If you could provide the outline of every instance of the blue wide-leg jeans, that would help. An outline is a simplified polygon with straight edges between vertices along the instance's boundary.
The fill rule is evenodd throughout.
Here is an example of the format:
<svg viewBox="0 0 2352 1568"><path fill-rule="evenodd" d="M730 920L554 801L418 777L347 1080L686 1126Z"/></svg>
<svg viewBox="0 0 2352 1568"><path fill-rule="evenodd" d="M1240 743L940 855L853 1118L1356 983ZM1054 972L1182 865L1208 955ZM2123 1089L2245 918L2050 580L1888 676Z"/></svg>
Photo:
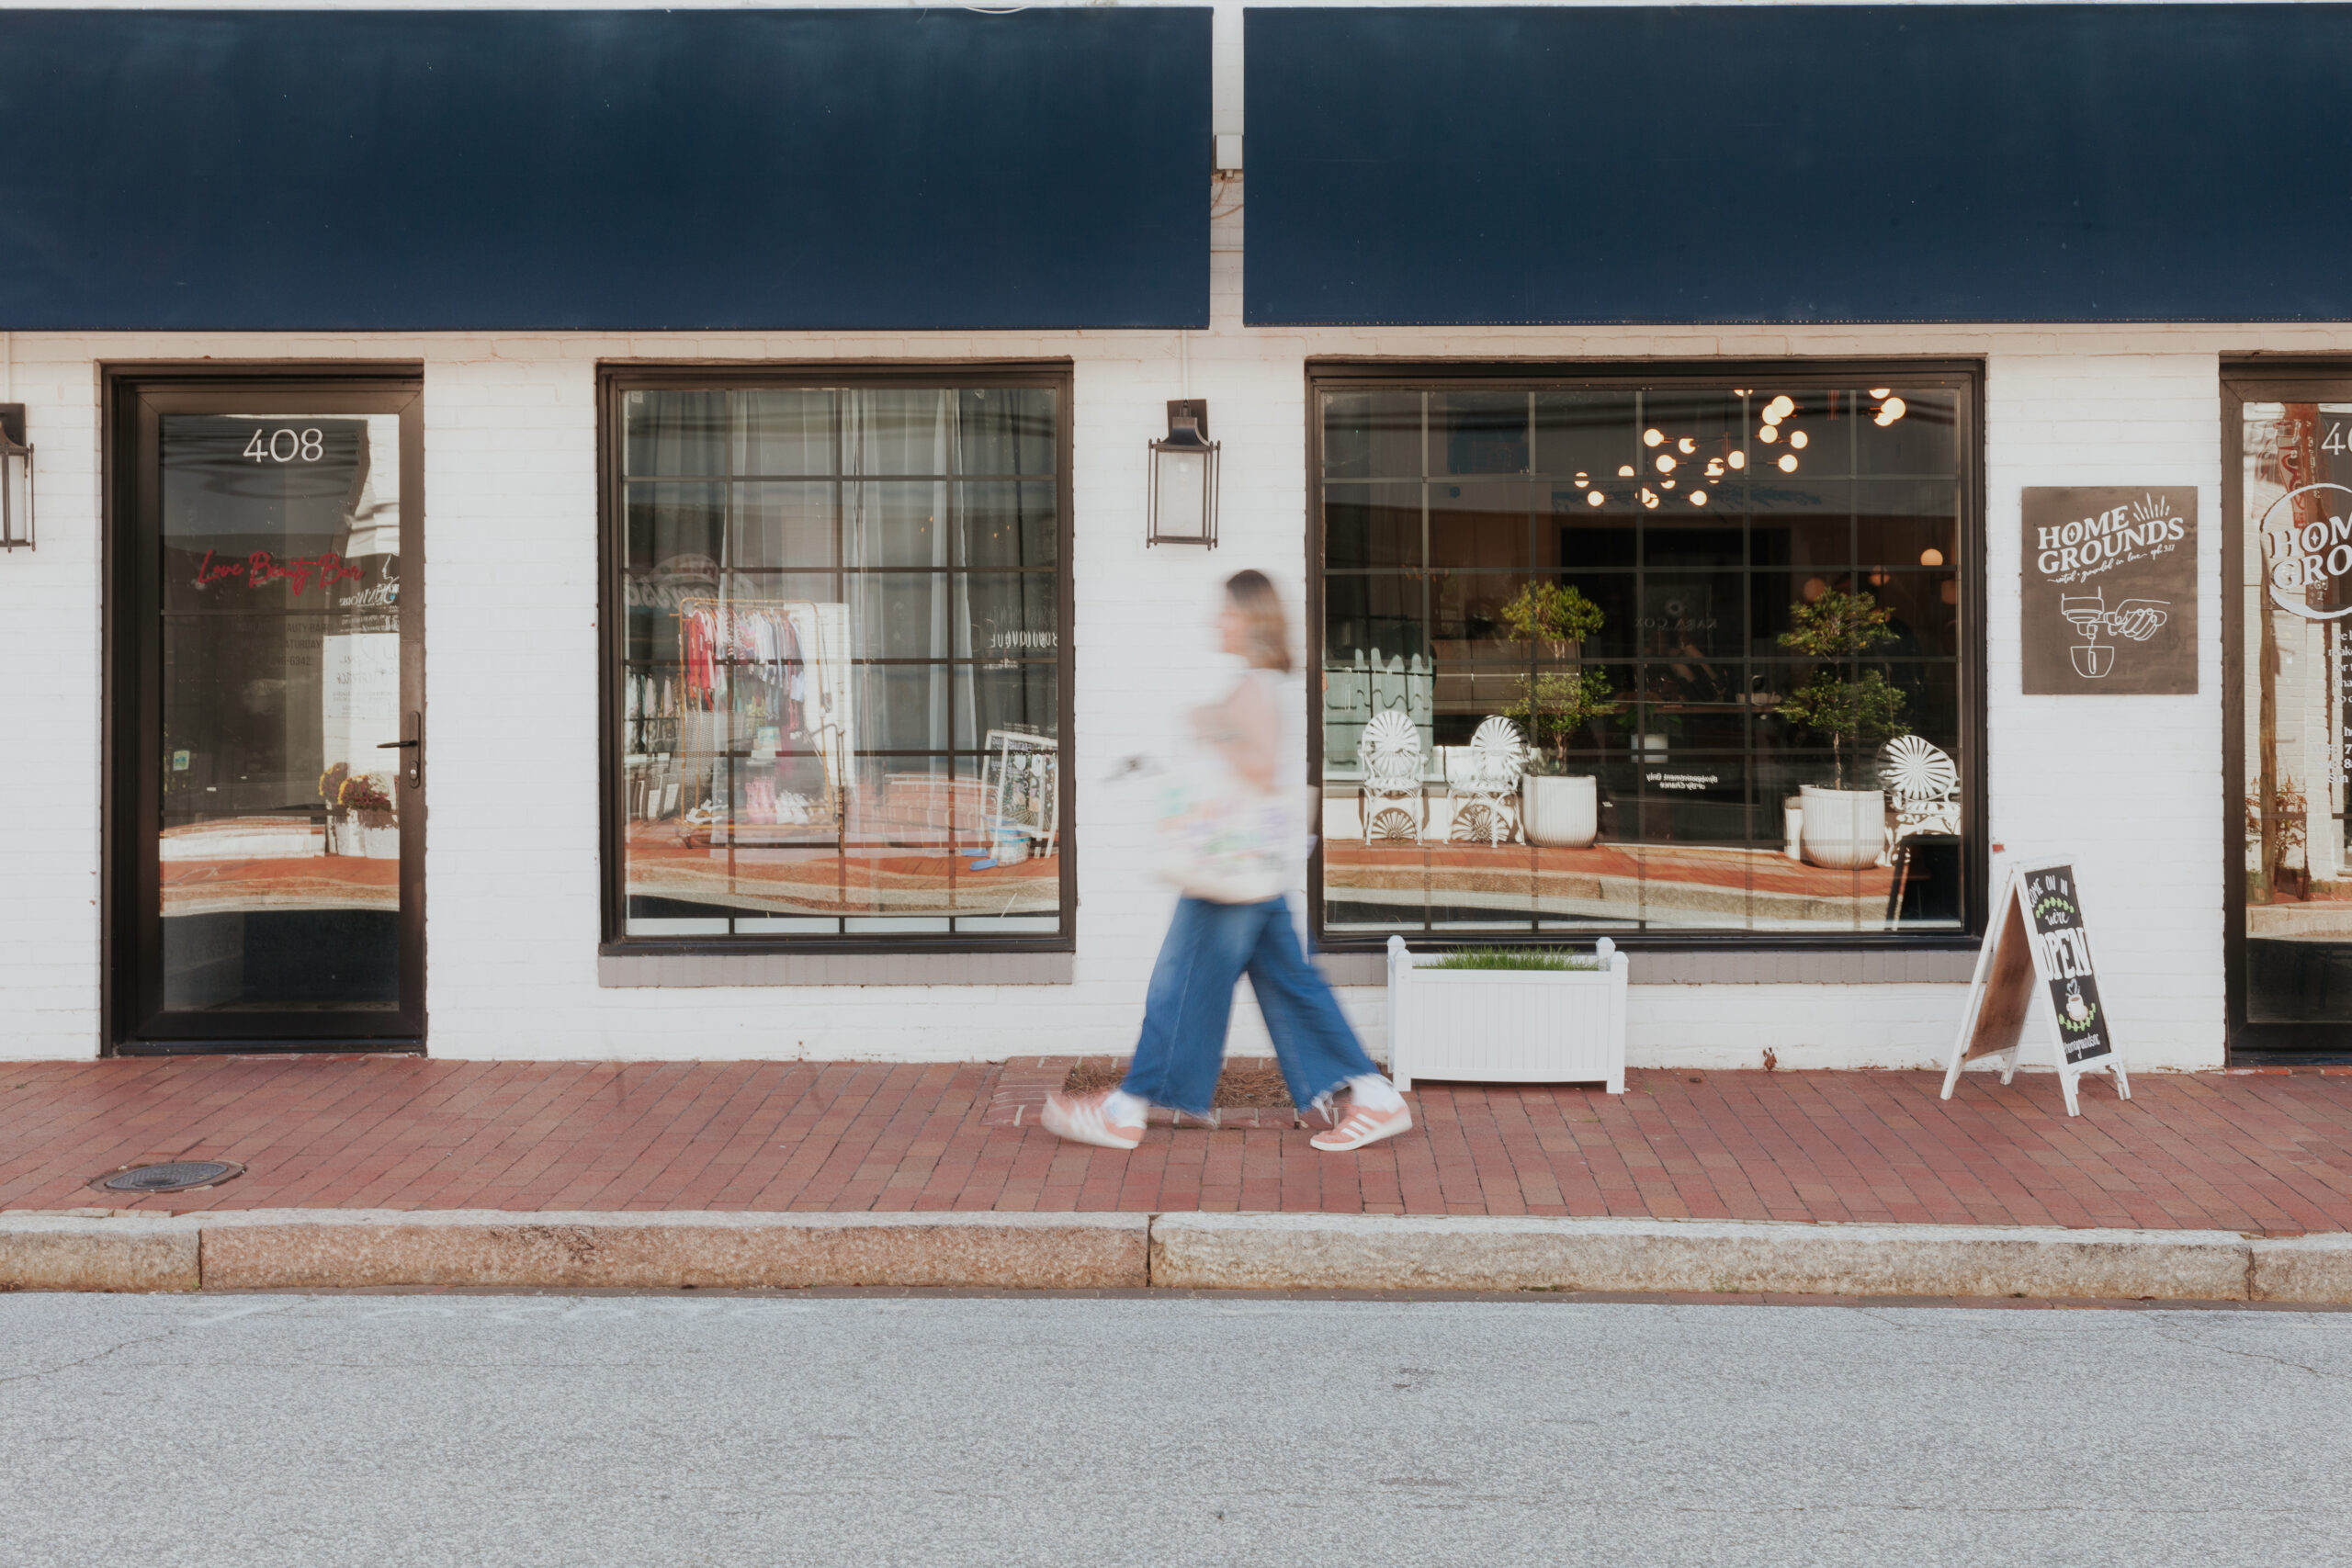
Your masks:
<svg viewBox="0 0 2352 1568"><path fill-rule="evenodd" d="M1326 981L1303 953L1285 901L1279 897L1256 903L1221 904L1187 897L1181 898L1148 985L1145 1020L1124 1091L1158 1105L1198 1115L1209 1111L1222 1065L1235 986L1247 972L1295 1104L1306 1109L1351 1077L1378 1071L1344 1018Z"/></svg>

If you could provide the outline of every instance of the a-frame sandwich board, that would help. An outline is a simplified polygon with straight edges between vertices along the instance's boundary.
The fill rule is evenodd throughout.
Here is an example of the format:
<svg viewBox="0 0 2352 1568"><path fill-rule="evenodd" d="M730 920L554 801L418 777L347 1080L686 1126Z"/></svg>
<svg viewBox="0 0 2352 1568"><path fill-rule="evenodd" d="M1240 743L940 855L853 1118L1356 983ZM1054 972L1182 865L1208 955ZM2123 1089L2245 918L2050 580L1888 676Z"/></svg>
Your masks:
<svg viewBox="0 0 2352 1568"><path fill-rule="evenodd" d="M2069 862L2044 862L2013 867L1995 910L1992 928L1982 948L1941 1091L1950 1100L1967 1062L1996 1056L2004 1085L2012 1081L2030 1015L2038 1011L2049 1024L2055 1066L2068 1115L2079 1114L2077 1082L2086 1073L2105 1070L2112 1074L2120 1098L2130 1099L2129 1077L2100 999L2075 869Z"/></svg>

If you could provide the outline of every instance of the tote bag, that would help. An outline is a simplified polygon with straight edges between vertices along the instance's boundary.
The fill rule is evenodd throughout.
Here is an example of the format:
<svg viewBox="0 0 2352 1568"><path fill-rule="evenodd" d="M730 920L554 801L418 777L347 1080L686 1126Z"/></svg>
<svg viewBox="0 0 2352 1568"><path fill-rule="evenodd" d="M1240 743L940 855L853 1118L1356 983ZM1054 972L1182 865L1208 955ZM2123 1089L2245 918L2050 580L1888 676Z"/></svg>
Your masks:
<svg viewBox="0 0 2352 1568"><path fill-rule="evenodd" d="M1293 865L1304 858L1306 791L1287 787L1262 792L1250 787L1222 758L1196 748L1158 778L1159 874L1191 897L1219 903L1253 903L1280 897L1288 889Z"/></svg>

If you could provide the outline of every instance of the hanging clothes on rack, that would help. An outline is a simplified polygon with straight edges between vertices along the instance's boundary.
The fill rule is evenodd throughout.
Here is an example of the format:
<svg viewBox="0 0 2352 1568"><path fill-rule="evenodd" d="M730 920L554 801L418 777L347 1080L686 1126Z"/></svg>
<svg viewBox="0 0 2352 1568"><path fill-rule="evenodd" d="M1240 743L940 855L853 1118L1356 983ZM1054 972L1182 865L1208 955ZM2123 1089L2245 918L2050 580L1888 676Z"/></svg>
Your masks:
<svg viewBox="0 0 2352 1568"><path fill-rule="evenodd" d="M716 601L686 601L678 609L681 642L680 665L688 704L708 709L731 694L735 682L752 681L774 690L769 715L785 718L794 729L812 729L805 710L809 686L802 637L792 617L796 609L813 612L814 603L800 601L761 601L721 604Z"/></svg>
<svg viewBox="0 0 2352 1568"><path fill-rule="evenodd" d="M726 600L695 597L677 602L681 710L708 717L698 744L680 739L710 807L695 821L705 828L721 821L785 825L841 822L851 756L845 605L801 600Z"/></svg>

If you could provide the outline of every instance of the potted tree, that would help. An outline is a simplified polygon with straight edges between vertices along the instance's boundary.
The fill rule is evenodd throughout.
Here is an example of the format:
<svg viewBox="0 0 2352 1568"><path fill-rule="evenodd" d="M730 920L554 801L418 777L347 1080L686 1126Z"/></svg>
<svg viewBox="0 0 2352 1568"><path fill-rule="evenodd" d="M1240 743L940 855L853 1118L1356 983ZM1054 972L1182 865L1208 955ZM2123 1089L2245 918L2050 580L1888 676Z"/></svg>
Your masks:
<svg viewBox="0 0 2352 1568"><path fill-rule="evenodd" d="M327 853L356 858L398 859L400 848L394 805L372 775L352 773L346 763L338 762L321 778L320 792L328 806Z"/></svg>
<svg viewBox="0 0 2352 1568"><path fill-rule="evenodd" d="M1567 754L1573 737L1594 717L1611 710L1611 689L1605 674L1578 667L1581 641L1598 632L1605 620L1601 610L1575 587L1531 581L1500 611L1501 623L1514 640L1530 645L1532 653L1566 670L1533 671L1519 677L1520 698L1504 710L1526 728L1531 755L1521 783L1522 831L1532 844L1584 848L1599 835L1598 788L1594 775L1567 773Z"/></svg>
<svg viewBox="0 0 2352 1568"><path fill-rule="evenodd" d="M1776 712L1830 740L1834 782L1829 789L1809 784L1801 787L1801 843L1804 858L1819 866L1852 869L1873 865L1884 852L1886 803L1882 789L1847 789L1849 749L1853 751L1853 781L1861 783L1860 747L1909 732L1898 716L1906 697L1875 669L1855 675L1842 663L1895 637L1887 624L1892 615L1869 594L1829 589L1810 604L1800 601L1792 605L1793 627L1777 639L1783 648L1828 662L1779 705Z"/></svg>

